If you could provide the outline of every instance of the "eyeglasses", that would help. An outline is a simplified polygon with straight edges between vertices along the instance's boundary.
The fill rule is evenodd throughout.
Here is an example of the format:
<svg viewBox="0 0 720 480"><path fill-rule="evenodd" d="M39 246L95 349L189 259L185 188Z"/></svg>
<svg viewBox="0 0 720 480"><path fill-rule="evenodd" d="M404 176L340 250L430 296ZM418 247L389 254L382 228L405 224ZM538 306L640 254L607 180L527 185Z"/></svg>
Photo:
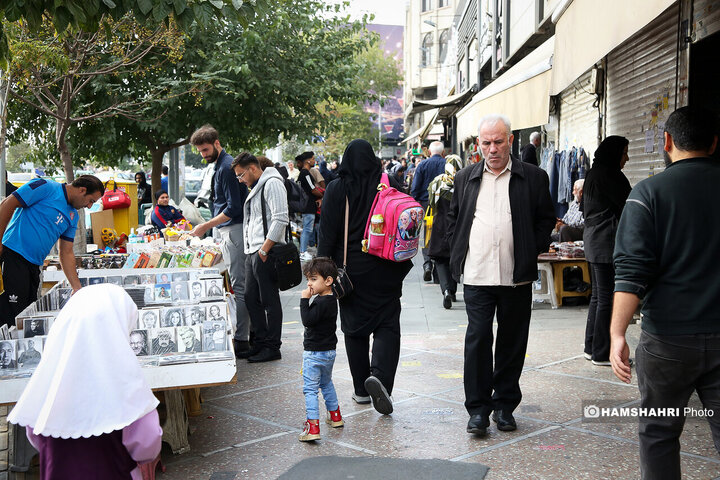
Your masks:
<svg viewBox="0 0 720 480"><path fill-rule="evenodd" d="M238 175L236 175L236 177L238 180L242 180L244 176L247 172L247 170L242 173Z"/></svg>

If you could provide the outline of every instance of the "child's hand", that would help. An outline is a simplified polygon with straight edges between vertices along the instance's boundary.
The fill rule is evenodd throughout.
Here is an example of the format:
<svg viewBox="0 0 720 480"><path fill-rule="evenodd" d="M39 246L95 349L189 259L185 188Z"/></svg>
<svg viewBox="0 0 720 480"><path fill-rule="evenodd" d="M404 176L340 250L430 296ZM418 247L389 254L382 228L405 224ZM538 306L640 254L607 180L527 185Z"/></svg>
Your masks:
<svg viewBox="0 0 720 480"><path fill-rule="evenodd" d="M301 298L307 298L307 299L311 298L312 294L312 290L308 287L301 292Z"/></svg>

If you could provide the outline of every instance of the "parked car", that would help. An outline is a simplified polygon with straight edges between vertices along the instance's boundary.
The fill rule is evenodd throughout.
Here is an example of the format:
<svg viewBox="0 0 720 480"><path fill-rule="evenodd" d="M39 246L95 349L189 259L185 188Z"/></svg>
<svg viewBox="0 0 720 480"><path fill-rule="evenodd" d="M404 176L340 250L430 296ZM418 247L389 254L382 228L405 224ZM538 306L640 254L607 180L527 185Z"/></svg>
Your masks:
<svg viewBox="0 0 720 480"><path fill-rule="evenodd" d="M210 192L212 184L212 176L214 172L215 163L207 165L203 170L202 177L201 186L195 197L194 204L198 207L210 208Z"/></svg>

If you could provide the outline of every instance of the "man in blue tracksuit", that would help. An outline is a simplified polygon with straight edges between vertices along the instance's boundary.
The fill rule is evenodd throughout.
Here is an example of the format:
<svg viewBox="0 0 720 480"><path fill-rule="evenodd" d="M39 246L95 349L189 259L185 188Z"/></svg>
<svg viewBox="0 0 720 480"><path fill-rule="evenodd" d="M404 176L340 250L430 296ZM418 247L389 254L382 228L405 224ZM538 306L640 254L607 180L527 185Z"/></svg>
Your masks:
<svg viewBox="0 0 720 480"><path fill-rule="evenodd" d="M424 210L427 210L429 200L428 189L429 184L437 176L443 173L445 168L444 147L443 143L439 141L435 141L430 144L429 149L431 157L425 160L421 161L415 170L411 191L412 197L421 204ZM427 248L422 248L424 281L432 280L433 264L428 253Z"/></svg>

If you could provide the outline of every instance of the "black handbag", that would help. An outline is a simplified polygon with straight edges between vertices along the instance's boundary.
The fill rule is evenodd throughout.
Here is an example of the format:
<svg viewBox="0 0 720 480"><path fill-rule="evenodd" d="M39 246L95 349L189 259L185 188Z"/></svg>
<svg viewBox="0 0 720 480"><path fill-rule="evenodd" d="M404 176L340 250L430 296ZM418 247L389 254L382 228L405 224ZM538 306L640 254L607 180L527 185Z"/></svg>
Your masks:
<svg viewBox="0 0 720 480"><path fill-rule="evenodd" d="M344 236L344 253L343 266L338 268L338 274L332 286L332 289L335 294L336 298L340 299L345 297L352 293L354 287L346 271L347 257L348 228L349 206L348 201L346 197L345 223Z"/></svg>
<svg viewBox="0 0 720 480"><path fill-rule="evenodd" d="M289 233L289 225L286 231L286 244L275 244L268 253L267 261L271 263L275 272L275 276L279 290L284 291L292 288L300 284L302 280L302 271L299 253ZM261 203L263 227L265 236L267 239L268 229L266 215L266 210L264 192L264 184L261 193Z"/></svg>

